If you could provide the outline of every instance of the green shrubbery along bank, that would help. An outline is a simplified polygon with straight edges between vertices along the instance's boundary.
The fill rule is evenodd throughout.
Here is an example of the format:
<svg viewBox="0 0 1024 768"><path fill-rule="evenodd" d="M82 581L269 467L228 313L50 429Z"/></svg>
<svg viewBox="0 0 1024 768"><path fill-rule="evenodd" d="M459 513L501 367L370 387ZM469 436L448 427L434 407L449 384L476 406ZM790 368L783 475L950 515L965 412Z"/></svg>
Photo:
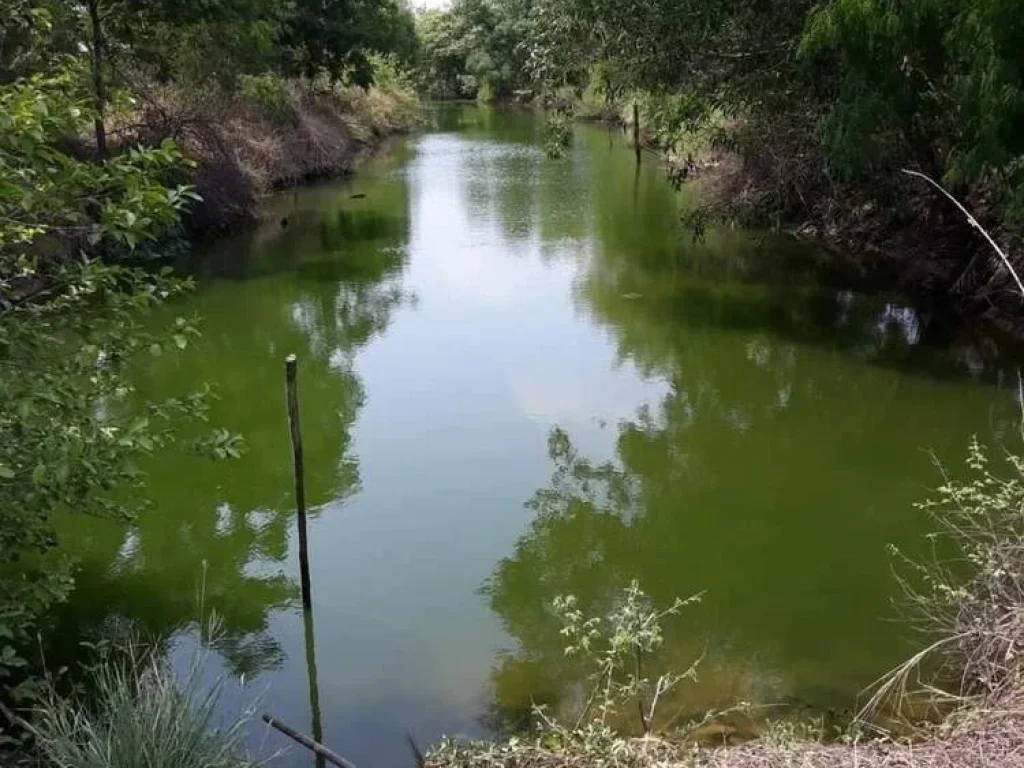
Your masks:
<svg viewBox="0 0 1024 768"><path fill-rule="evenodd" d="M749 712L740 701L732 714L753 715L758 726L736 743L725 712L681 721L668 703L673 686L684 686L701 672L699 658L686 670L665 670L659 666L660 620L684 608L682 600L658 610L634 583L615 601L606 617L583 616L572 597L559 598L552 608L560 618L568 657L582 658L585 686L575 711L554 715L541 707L535 708L535 732L498 744L449 741L437 746L428 763L439 768L495 768L499 766L639 766L690 766L696 768L817 768L903 766L907 768L1019 766L1024 745L1024 691L1021 680L1022 606L1024 588L1024 464L1018 455L996 456L972 442L964 470L952 470L930 500L919 505L935 522L935 559L913 562L894 552L897 573L905 588L904 608L908 622L922 631L926 648L878 682L864 706L847 728L836 730L812 723L772 722L770 712Z"/></svg>

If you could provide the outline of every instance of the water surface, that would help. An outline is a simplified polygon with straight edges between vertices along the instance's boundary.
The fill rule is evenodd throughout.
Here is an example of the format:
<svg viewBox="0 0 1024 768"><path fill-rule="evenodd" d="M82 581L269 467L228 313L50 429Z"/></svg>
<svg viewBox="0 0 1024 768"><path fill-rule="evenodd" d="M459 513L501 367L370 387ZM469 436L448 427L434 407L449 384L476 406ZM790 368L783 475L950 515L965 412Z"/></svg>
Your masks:
<svg viewBox="0 0 1024 768"><path fill-rule="evenodd" d="M683 686L669 704L682 715L737 702L819 711L850 708L861 689L913 647L894 617L888 543L917 550L928 524L913 506L937 480L931 456L955 463L972 433L996 441L1015 433L1015 386L972 343L892 297L859 293L825 270L822 256L783 238L719 229L697 242L678 223L687 202L648 158L639 169L616 133L580 126L566 158L545 159L535 117L456 106L436 112L431 130L395 145L356 179L283 194L270 203L266 226L201 254L198 292L173 310L203 317L204 337L183 355L154 358L137 373L139 396L171 397L210 381L219 393L210 421L244 435L250 449L241 460L219 464L170 450L147 464L152 505L132 526L77 518L65 524L66 549L81 558L79 587L63 619L67 638L78 638L125 615L154 632L176 633L172 652L184 659L194 644L188 622L214 608L225 622L212 667L232 675L231 705L260 696L263 708L323 740L363 767L406 763L405 731L426 743L442 734L483 735L520 723L532 700L567 707L577 692L549 606L556 595L573 593L588 611L602 612L634 577L659 606L704 589L705 601L668 624L665 663L682 668L704 654L697 682ZM309 495L318 721L311 710L304 625L299 607L290 457L282 391L284 356L298 354ZM276 760L280 766L308 765L309 757L295 748ZM260 728L253 747L274 749L283 741Z"/></svg>

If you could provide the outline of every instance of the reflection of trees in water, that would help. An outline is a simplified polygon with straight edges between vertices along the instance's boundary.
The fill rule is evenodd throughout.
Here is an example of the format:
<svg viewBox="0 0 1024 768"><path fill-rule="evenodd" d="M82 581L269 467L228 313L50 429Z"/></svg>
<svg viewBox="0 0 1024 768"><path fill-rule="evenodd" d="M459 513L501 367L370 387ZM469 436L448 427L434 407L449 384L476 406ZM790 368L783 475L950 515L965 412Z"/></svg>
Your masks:
<svg viewBox="0 0 1024 768"><path fill-rule="evenodd" d="M993 358L990 341L975 337L970 329L951 324L946 315L924 311L887 299L826 287L818 278L831 279L807 259L811 256L784 239L769 247L766 243L727 238L671 252L661 248L635 256L625 243L614 244L617 236L609 235L581 278L578 293L578 306L597 322L613 329L622 355L659 370L671 370L679 328L710 333L744 333L754 337L769 334L779 341L835 351L851 362L863 362L934 378L961 379L967 374L999 381L999 368L982 361ZM746 253L757 253L763 265L760 269L743 266Z"/></svg>
<svg viewBox="0 0 1024 768"><path fill-rule="evenodd" d="M579 200L581 195L590 195L588 156L584 152L570 153L557 160L546 158L542 149L538 121L532 113L512 113L502 115L503 132L478 135L471 130L460 135L459 149L462 168L459 177L463 199L472 226L496 224L500 229L502 248L513 252L528 246L539 247L545 257L551 256L568 246L579 247L586 241L592 223L590 207Z"/></svg>
<svg viewBox="0 0 1024 768"><path fill-rule="evenodd" d="M707 650L698 683L681 685L668 704L668 714L693 713L742 700L818 707L849 707L862 687L906 654L904 639L887 624L894 587L886 551L891 542L914 551L926 524L911 506L934 478L924 447L949 460L960 456L972 432L1004 434L1016 427L1011 394L969 383L963 366L944 349L923 349L919 316L891 304L797 287L706 282L611 250L598 253L577 286L579 307L610 332L619 358L667 384L668 393L617 425L613 459L598 462L581 453L568 433L556 428L548 441L552 478L527 504L534 516L528 529L488 579L483 592L518 646L495 663L488 723L496 727L515 726L533 699L567 710L580 700L580 674L564 661L559 626L548 609L557 594L575 594L586 614L604 614L619 591L635 576L658 605L707 589L706 601L666 627L665 663L680 670Z"/></svg>
<svg viewBox="0 0 1024 768"><path fill-rule="evenodd" d="M325 216L317 227L291 227L263 244L261 253L251 255L260 276L246 281L219 281L201 288L188 309L204 317L204 337L181 356L154 359L135 381L141 396L160 397L189 391L204 381L214 384L219 397L212 405L209 422L243 434L249 450L240 460L220 463L167 450L148 464L146 496L154 501L129 527L95 520L69 519L62 534L68 550L81 561L76 592L59 617L55 654L73 656L74 647L59 647L105 627L112 617L127 616L147 635L164 636L199 619L200 605L221 615L224 624L216 645L236 673L254 674L283 663L281 647L268 632L270 612L298 601L298 585L283 569L293 522L292 477L282 393L284 355L295 351L299 356L308 499L313 507L352 496L359 488L358 461L351 453L351 431L365 394L354 369L355 354L385 329L395 310L409 298L400 284L407 259L404 201L396 214L352 213ZM285 261L285 252L292 254L289 271L267 268Z"/></svg>
<svg viewBox="0 0 1024 768"><path fill-rule="evenodd" d="M520 730L527 722L532 703L547 704L563 716L576 715L587 696L584 670L565 658L559 623L549 609L557 595L574 594L586 615L607 615L631 579L639 577L657 605L668 606L675 597L691 593L694 579L686 576L691 541L679 525L653 519L646 506L650 476L629 470L617 461L595 462L580 454L565 431L555 428L547 443L553 468L550 484L536 493L526 506L535 514L528 530L517 542L512 554L499 563L483 590L507 632L517 640L518 650L500 655L492 673L493 698L485 719L487 726L500 731ZM650 665L683 670L709 649L698 683L686 683L660 708L661 717L688 716L702 710L767 695L767 687L778 693L777 683L765 679L769 672L735 656L728 668L719 661L726 648L708 649L703 614L688 609L680 618L666 623L666 651ZM643 430L639 425L628 425L619 433L622 450L633 437L629 430ZM655 541L666 533L670 540L659 546ZM702 623L698 630L694 626L695 617Z"/></svg>

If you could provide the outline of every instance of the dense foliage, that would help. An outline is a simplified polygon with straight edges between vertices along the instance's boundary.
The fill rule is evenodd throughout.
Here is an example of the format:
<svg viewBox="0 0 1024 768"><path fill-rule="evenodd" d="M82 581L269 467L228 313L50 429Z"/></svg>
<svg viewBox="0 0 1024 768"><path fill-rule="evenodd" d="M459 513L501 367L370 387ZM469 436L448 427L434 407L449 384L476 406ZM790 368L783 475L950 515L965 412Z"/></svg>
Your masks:
<svg viewBox="0 0 1024 768"><path fill-rule="evenodd" d="M1019 221L1024 213L1024 20L1018 3L1006 0L920 0L900 6L889 3L838 0L809 14L799 53L807 63L829 72L829 111L822 127L825 149L841 174L854 174L900 162L915 164L942 174L949 183L962 188L971 184L988 185L1012 218Z"/></svg>
<svg viewBox="0 0 1024 768"><path fill-rule="evenodd" d="M398 54L406 62L414 56L416 44L412 13L401 0L297 0L285 3L257 0L93 0L76 5L58 0L13 0L13 22L4 31L0 46L0 76L8 79L50 68L66 68L69 59L94 58L97 41L102 48L104 76L118 83L136 84L142 73L163 80L232 83L237 75L273 72L283 75L316 75L323 71L335 78L367 76L366 57L373 51Z"/></svg>
<svg viewBox="0 0 1024 768"><path fill-rule="evenodd" d="M518 89L528 86L526 42L531 31L529 20L530 0L457 0L448 10L426 10L417 18L417 31L421 47L421 77L424 90L434 98L480 98L484 100L509 97Z"/></svg>

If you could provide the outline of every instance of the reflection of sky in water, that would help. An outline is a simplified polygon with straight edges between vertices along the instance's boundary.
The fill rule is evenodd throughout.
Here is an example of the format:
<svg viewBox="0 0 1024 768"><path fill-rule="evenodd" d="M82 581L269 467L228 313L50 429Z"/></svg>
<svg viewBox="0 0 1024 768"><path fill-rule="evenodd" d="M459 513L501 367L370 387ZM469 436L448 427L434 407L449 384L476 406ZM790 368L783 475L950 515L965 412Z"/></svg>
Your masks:
<svg viewBox="0 0 1024 768"><path fill-rule="evenodd" d="M910 346L918 343L920 332L920 325L917 312L910 307L887 304L879 317L877 326L879 338L883 339L891 334L894 328L901 334L903 341Z"/></svg>

